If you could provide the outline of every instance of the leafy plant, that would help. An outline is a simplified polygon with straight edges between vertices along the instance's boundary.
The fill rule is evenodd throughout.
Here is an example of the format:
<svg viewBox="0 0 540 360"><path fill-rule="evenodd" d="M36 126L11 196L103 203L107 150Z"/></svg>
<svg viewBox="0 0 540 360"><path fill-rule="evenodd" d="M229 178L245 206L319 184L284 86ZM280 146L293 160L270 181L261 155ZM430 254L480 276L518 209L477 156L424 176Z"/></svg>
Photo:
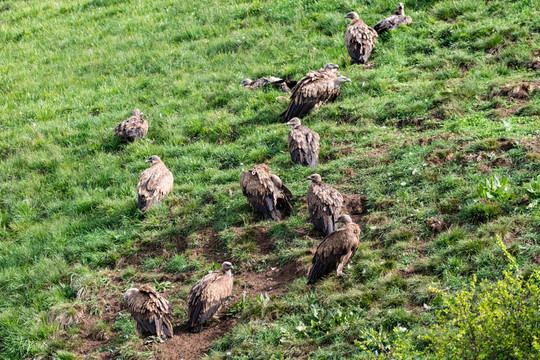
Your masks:
<svg viewBox="0 0 540 360"><path fill-rule="evenodd" d="M481 198L488 200L500 201L503 202L508 200L515 195L509 190L508 185L508 178L509 177L505 176L500 179L495 175L494 175L489 178L485 180L477 186L477 191Z"/></svg>
<svg viewBox="0 0 540 360"><path fill-rule="evenodd" d="M540 175L538 175L537 179L525 184L523 186L525 190L530 197L534 199L540 199Z"/></svg>

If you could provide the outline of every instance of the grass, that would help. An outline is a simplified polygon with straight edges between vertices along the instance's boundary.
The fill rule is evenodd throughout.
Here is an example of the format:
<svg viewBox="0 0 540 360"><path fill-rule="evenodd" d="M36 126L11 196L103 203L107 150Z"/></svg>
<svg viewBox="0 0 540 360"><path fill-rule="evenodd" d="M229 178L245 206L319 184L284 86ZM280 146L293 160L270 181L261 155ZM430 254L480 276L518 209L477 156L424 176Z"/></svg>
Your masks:
<svg viewBox="0 0 540 360"><path fill-rule="evenodd" d="M310 169L291 165L286 149L287 128L280 124L279 115L286 107L277 90L247 91L239 86L241 79L272 75L298 80L308 71L333 61L352 82L344 85L338 101L305 118L304 122L321 135L320 175L344 193L361 193L368 197L368 212L362 219L361 247L341 281L333 277L310 289L302 276L280 297L246 306L238 325L213 345L209 358L275 358L373 358L394 341L398 327L417 335L435 321L436 297L428 288L459 290L476 273L479 279L500 280L505 262L494 240L500 234L519 265L530 271L538 268L540 228L538 202L522 201L528 184L536 180L540 171L540 97L538 91L521 100L491 94L506 84L539 80L532 64L540 53L539 1L406 1L405 8L413 23L378 39L371 69L350 65L343 43L344 15L354 9L370 25L392 11L396 4L385 0L366 2L277 0L239 1L104 0L14 1L0 2L0 92L0 245L0 359L41 358L75 359L87 333L83 325L70 322L79 310L90 320L104 310L104 298L119 297L129 286L147 281L169 292L175 307L183 310L186 292L214 260L198 249L215 241L217 261L233 259L236 269L252 270L274 264L309 261L306 250L320 238L310 227L305 206L298 199L306 194ZM240 172L264 160L297 197L292 217L280 224L266 223L250 209L238 186ZM176 176L173 190L163 203L143 215L136 208L136 185L146 157L158 154ZM95 324L92 331L103 335L103 348L130 358L141 357L132 325L123 313ZM126 145L112 136L113 127L140 107L151 125L146 138ZM507 178L515 197L490 204L481 201L476 188L493 175ZM265 261L258 254L253 231L266 228L275 246ZM449 226L439 234L426 224L435 217ZM497 166L496 157L508 160L507 166Z"/></svg>

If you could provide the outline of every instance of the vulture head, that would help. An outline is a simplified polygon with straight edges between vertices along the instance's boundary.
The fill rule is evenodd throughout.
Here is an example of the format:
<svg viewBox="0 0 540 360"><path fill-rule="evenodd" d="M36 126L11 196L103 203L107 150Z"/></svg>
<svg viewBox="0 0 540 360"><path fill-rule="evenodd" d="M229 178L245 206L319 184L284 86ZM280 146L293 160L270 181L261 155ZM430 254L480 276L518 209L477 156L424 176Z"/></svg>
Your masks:
<svg viewBox="0 0 540 360"><path fill-rule="evenodd" d="M346 18L350 18L351 20L355 20L359 19L359 15L355 12L351 12L349 13L343 17Z"/></svg>
<svg viewBox="0 0 540 360"><path fill-rule="evenodd" d="M351 80L350 79L345 77L346 76L340 76L336 79L335 80L335 88L339 88L343 83L347 82L351 82Z"/></svg>
<svg viewBox="0 0 540 360"><path fill-rule="evenodd" d="M329 71L330 70L339 68L339 66L335 64L331 63L326 63L328 64L325 64L323 69L326 71Z"/></svg>
<svg viewBox="0 0 540 360"><path fill-rule="evenodd" d="M220 269L223 273L227 274L231 274L231 272L234 268L232 264L231 263L226 261L227 262L223 262Z"/></svg>
<svg viewBox="0 0 540 360"><path fill-rule="evenodd" d="M142 117L144 115L141 110L137 109L134 109L133 114L132 112L132 116Z"/></svg>
<svg viewBox="0 0 540 360"><path fill-rule="evenodd" d="M322 181L322 179L320 175L318 174L314 174L310 175L307 179L312 181L314 183L321 183Z"/></svg>
<svg viewBox="0 0 540 360"><path fill-rule="evenodd" d="M137 288L131 288L127 290L124 296L124 298L126 301L130 301L128 300L137 293L138 293L139 289Z"/></svg>
<svg viewBox="0 0 540 360"><path fill-rule="evenodd" d="M149 163L154 164L156 162L157 162L161 161L160 157L156 155L152 155L152 156L148 158L145 162L145 163Z"/></svg>
<svg viewBox="0 0 540 360"><path fill-rule="evenodd" d="M346 214L342 214L341 217L340 215L336 221L337 222L341 222L345 224L348 224L353 222L350 216Z"/></svg>
<svg viewBox="0 0 540 360"><path fill-rule="evenodd" d="M252 81L254 80L249 79L251 78L246 78L246 79L242 81L240 85L244 87L249 85L254 82Z"/></svg>
<svg viewBox="0 0 540 360"><path fill-rule="evenodd" d="M398 6L397 11L396 11L399 15L404 16L404 5L403 3L399 3Z"/></svg>
<svg viewBox="0 0 540 360"><path fill-rule="evenodd" d="M297 117L295 117L290 120L290 121L286 123L286 125L290 125L294 128L300 126L301 124L301 120Z"/></svg>

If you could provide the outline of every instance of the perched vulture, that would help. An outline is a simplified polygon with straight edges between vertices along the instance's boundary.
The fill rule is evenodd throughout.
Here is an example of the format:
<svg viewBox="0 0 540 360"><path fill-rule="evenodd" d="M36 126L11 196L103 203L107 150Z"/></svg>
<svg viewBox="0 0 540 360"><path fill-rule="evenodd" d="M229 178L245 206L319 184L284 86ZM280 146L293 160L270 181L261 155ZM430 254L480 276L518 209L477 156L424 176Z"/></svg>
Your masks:
<svg viewBox="0 0 540 360"><path fill-rule="evenodd" d="M148 121L142 118L143 113L139 109L135 109L130 117L119 124L114 128L114 134L128 141L132 141L137 138L142 138L147 134L148 130Z"/></svg>
<svg viewBox="0 0 540 360"><path fill-rule="evenodd" d="M137 189L138 189L138 208L142 211L148 210L153 204L161 201L173 188L173 176L170 171L157 155L153 155L145 161L146 163L150 162L152 166L141 173Z"/></svg>
<svg viewBox="0 0 540 360"><path fill-rule="evenodd" d="M367 25L361 20L356 12L350 12L344 17L352 19L345 32L345 41L349 54L352 59L352 63L365 64L367 63L376 42L377 32L372 28Z"/></svg>
<svg viewBox="0 0 540 360"><path fill-rule="evenodd" d="M211 273L205 276L192 287L188 295L188 316L189 314L188 327L190 332L199 332L206 321L208 321L219 309L224 301L232 294L233 280L232 271L233 267L230 262L224 262L219 270Z"/></svg>
<svg viewBox="0 0 540 360"><path fill-rule="evenodd" d="M319 146L319 135L314 131L305 126L301 125L301 120L296 117L288 121L287 125L291 125L292 127L288 135L288 149L290 153L291 159L294 163L309 166L313 168L316 168L318 164Z"/></svg>
<svg viewBox="0 0 540 360"><path fill-rule="evenodd" d="M354 223L349 215L341 215L336 221L345 223L345 225L328 235L318 246L312 261L312 267L310 270L308 278L308 284L312 284L319 279L329 274L335 270L338 275L342 275L344 267L357 250L359 245L358 235L361 231L358 225Z"/></svg>
<svg viewBox="0 0 540 360"><path fill-rule="evenodd" d="M278 221L290 214L292 207L289 201L292 197L291 192L282 183L281 179L277 176L270 173L269 167L265 164L255 165L251 170L241 172L240 183L243 194L247 197L249 203L252 208L262 213L266 219L271 219Z"/></svg>
<svg viewBox="0 0 540 360"><path fill-rule="evenodd" d="M412 18L408 16L405 16L404 11L404 4L400 2L396 11L394 11L392 15L378 22L374 27L374 28L379 35L387 31L396 29L400 25L405 24L403 25L408 25L412 22Z"/></svg>
<svg viewBox="0 0 540 360"><path fill-rule="evenodd" d="M252 80L248 78L242 81L241 86L245 87L252 90L271 85L281 91L290 93L292 88L296 85L296 81L289 81L281 79L276 77L271 76L269 77L264 77L256 80Z"/></svg>
<svg viewBox="0 0 540 360"><path fill-rule="evenodd" d="M292 90L290 98L290 102L286 111L281 114L282 121L287 122L295 117L302 118L310 112L319 108L322 104L334 102L339 94L341 85L346 82L350 82L351 80L343 76L337 71L338 66L334 64L328 63L323 68L316 71L311 71L299 81Z"/></svg>
<svg viewBox="0 0 540 360"><path fill-rule="evenodd" d="M336 227L335 223L340 213L341 208L343 204L343 197L338 191L327 184L323 183L319 174L313 174L306 179L311 180L307 196L308 209L314 228L322 232L327 235L335 231Z"/></svg>
<svg viewBox="0 0 540 360"><path fill-rule="evenodd" d="M172 314L170 304L168 300L146 284L138 288L131 288L125 294L125 299L127 303L128 310L136 321L136 329L140 337L154 336L158 336L163 340L173 337L173 327L171 319Z"/></svg>

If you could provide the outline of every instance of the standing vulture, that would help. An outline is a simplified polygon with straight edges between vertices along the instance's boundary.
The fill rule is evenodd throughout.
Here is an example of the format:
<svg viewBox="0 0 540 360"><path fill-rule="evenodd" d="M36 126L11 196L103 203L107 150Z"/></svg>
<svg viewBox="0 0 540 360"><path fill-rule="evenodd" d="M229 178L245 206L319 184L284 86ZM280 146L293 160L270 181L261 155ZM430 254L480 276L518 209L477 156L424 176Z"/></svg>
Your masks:
<svg viewBox="0 0 540 360"><path fill-rule="evenodd" d="M345 32L345 43L346 45L353 64L366 64L370 56L376 42L377 34L375 30L364 23L356 12L350 12L344 17L352 19Z"/></svg>
<svg viewBox="0 0 540 360"><path fill-rule="evenodd" d="M323 183L319 174L313 174L306 179L311 180L307 196L308 209L314 228L328 235L336 230L336 220L339 215L343 202L343 197L338 191L327 184Z"/></svg>
<svg viewBox="0 0 540 360"><path fill-rule="evenodd" d="M319 135L314 131L301 124L301 120L296 117L288 121L287 125L291 125L292 127L288 135L288 149L290 153L291 159L294 163L309 166L313 168L316 168L318 164L319 146Z"/></svg>
<svg viewBox="0 0 540 360"><path fill-rule="evenodd" d="M308 278L308 284L311 284L335 270L338 276L343 275L343 268L358 249L359 245L358 235L361 231L358 225L354 223L349 215L341 215L336 221L346 224L327 236L318 246L312 261L312 267L310 270Z"/></svg>
<svg viewBox="0 0 540 360"><path fill-rule="evenodd" d="M128 310L136 321L136 330L140 337L157 336L164 340L173 337L173 327L171 319L172 314L170 304L168 300L146 284L138 288L131 288L126 292L124 297L127 303Z"/></svg>
<svg viewBox="0 0 540 360"><path fill-rule="evenodd" d="M317 110L322 104L334 102L339 94L341 85L346 82L350 82L351 80L339 74L337 70L338 66L334 64L328 63L323 68L316 71L311 71L299 81L292 90L290 98L290 102L286 111L281 114L282 122L288 122L294 117L302 118L313 110Z"/></svg>
<svg viewBox="0 0 540 360"><path fill-rule="evenodd" d="M146 163L150 162L152 166L141 173L137 189L138 189L138 208L142 211L148 210L153 204L161 201L165 196L169 194L173 186L173 176L170 171L157 155L153 155L145 161Z"/></svg>
<svg viewBox="0 0 540 360"><path fill-rule="evenodd" d="M188 295L188 316L189 314L188 327L190 332L200 332L204 323L210 319L219 309L224 301L232 294L233 280L232 271L233 267L230 262L224 262L219 270L211 273L205 276L192 287Z"/></svg>
<svg viewBox="0 0 540 360"><path fill-rule="evenodd" d="M143 113L139 109L135 109L130 117L117 125L114 129L114 134L128 141L132 141L137 138L142 138L147 134L148 130L148 121L142 118Z"/></svg>
<svg viewBox="0 0 540 360"><path fill-rule="evenodd" d="M387 31L396 29L400 25L405 24L403 25L408 25L412 22L412 18L408 16L405 16L404 11L404 4L400 2L396 11L394 11L392 15L378 22L374 27L378 34L381 34Z"/></svg>
<svg viewBox="0 0 540 360"><path fill-rule="evenodd" d="M277 176L270 173L269 167L265 164L255 165L251 170L241 172L240 183L243 194L247 197L249 203L252 208L262 213L266 219L271 219L278 221L290 214L292 207L289 201L292 197L292 193L283 185L281 179Z"/></svg>
<svg viewBox="0 0 540 360"><path fill-rule="evenodd" d="M296 81L289 81L281 79L276 77L271 76L269 77L264 77L256 80L252 80L248 78L242 81L241 86L245 87L252 90L256 89L270 85L274 86L275 88L284 92L290 93L292 88L296 85Z"/></svg>

